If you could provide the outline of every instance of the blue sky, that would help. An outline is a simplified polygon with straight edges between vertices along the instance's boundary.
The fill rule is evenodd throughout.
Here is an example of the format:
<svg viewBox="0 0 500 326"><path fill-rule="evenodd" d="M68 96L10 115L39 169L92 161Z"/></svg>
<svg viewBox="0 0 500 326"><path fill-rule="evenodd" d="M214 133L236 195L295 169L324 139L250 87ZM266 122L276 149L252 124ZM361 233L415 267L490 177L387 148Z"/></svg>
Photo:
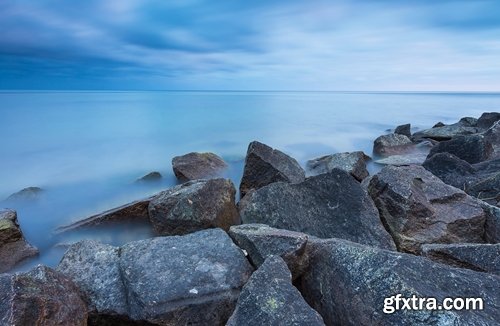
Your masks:
<svg viewBox="0 0 500 326"><path fill-rule="evenodd" d="M1 0L0 8L0 89L130 89L313 90L500 91L500 1L487 0L362 0L340 1L313 0L221 1L195 0L145 1L134 0L80 1L45 0Z"/></svg>

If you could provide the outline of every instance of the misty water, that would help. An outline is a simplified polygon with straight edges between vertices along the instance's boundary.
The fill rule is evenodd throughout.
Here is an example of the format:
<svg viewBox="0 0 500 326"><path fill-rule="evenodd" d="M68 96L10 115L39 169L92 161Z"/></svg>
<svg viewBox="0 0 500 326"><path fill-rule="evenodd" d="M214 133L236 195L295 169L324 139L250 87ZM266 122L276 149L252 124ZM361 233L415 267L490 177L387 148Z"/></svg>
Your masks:
<svg viewBox="0 0 500 326"><path fill-rule="evenodd" d="M454 123L464 116L478 117L484 111L500 111L500 94L452 93L380 93L294 92L0 92L0 200L26 187L37 186L45 190L40 198L34 201L0 202L0 207L16 209L22 230L29 242L40 249L40 256L24 264L21 270L40 262L52 266L57 264L65 249L60 244L70 243L83 238L91 238L115 245L153 236L148 225L130 224L59 236L52 234L55 228L102 211L155 193L176 184L171 165L172 157L194 151L211 151L223 157L231 165L226 174L238 186L242 173L245 154L249 141L258 140L288 153L304 165L306 160L322 155L345 151L362 150L371 155L373 139L400 124L411 122L414 131L432 126L437 122ZM164 177L161 182L137 184L134 180L152 171L159 171ZM372 173L378 168L371 164Z"/></svg>

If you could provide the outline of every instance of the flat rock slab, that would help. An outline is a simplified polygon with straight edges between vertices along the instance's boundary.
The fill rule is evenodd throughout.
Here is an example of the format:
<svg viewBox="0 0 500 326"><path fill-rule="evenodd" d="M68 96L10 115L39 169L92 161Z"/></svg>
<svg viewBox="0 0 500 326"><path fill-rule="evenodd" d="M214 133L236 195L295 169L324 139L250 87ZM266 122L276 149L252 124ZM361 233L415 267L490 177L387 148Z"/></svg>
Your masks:
<svg viewBox="0 0 500 326"><path fill-rule="evenodd" d="M358 182L349 173L335 168L332 172L308 178L303 183L293 184L280 182L271 184L248 194L240 201L239 206L241 218L244 223L261 223L278 228L302 232L323 238L336 237L388 249L395 249L393 241L382 225L378 212L371 199Z"/></svg>
<svg viewBox="0 0 500 326"><path fill-rule="evenodd" d="M445 184L438 178L420 166L413 165L399 167L389 166L385 167L377 174L372 177L368 186L368 192L373 199L380 213L384 224L393 237L399 250L419 254L421 244L430 243L483 243L484 227L486 216L478 200L471 197L459 189Z"/></svg>
<svg viewBox="0 0 500 326"><path fill-rule="evenodd" d="M275 182L284 182L295 183L302 182L305 178L305 172L296 160L282 152L259 142L255 141L249 144L246 157L243 175L239 188L242 197L251 190L254 190Z"/></svg>
<svg viewBox="0 0 500 326"><path fill-rule="evenodd" d="M422 255L439 262L453 266L463 268L467 268L472 270L500 275L500 244L430 244L422 246Z"/></svg>
<svg viewBox="0 0 500 326"><path fill-rule="evenodd" d="M227 165L222 158L213 153L208 152L206 153L201 153L193 152L181 156L177 156L172 159L172 164L174 173L178 180L182 182L186 182L191 180L211 178L219 175L223 170L227 168Z"/></svg>
<svg viewBox="0 0 500 326"><path fill-rule="evenodd" d="M349 173L360 182L369 175L369 174L366 168L366 162L370 160L370 157L365 154L361 151L357 151L355 152L350 152L338 153L317 158L308 161L307 164L308 174L312 176L330 172L335 168L343 170Z"/></svg>
<svg viewBox="0 0 500 326"><path fill-rule="evenodd" d="M235 310L226 325L230 326L261 325L281 325L285 326L292 325L324 325L322 317L306 303L299 291L292 285L290 272L287 267L286 263L278 256L269 256L262 265L250 278L247 284L243 287Z"/></svg>
<svg viewBox="0 0 500 326"><path fill-rule="evenodd" d="M428 153L422 152L417 152L415 153L404 154L398 155L394 155L381 159L375 160L375 163L385 165L393 165L397 166L412 165L419 165L423 164L426 159L427 159Z"/></svg>

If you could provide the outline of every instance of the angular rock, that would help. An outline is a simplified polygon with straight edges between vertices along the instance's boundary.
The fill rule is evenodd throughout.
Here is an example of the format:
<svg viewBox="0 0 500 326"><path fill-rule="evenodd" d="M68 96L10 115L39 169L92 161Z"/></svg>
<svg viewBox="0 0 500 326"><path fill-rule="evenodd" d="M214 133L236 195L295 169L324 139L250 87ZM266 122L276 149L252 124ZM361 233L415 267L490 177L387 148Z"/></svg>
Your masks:
<svg viewBox="0 0 500 326"><path fill-rule="evenodd" d="M302 278L300 289L306 300L314 309L320 313L327 325L481 325L495 325L500 319L500 298L498 291L499 277L491 274L480 273L465 269L459 269L433 262L426 258L369 247L337 239L310 242L311 260L309 268ZM390 310L396 306L394 297L397 293L409 299L414 295L419 298L436 298L438 306L446 298L483 298L483 310L449 310L434 311L425 309L432 306L423 305L423 310ZM398 307L402 308L401 300Z"/></svg>
<svg viewBox="0 0 500 326"><path fill-rule="evenodd" d="M259 142L254 141L249 144L246 156L244 170L239 189L242 197L247 193L252 190L258 189L269 184L280 181L284 182L295 183L302 182L305 178L305 172L296 160L282 152Z"/></svg>
<svg viewBox="0 0 500 326"><path fill-rule="evenodd" d="M322 317L307 304L300 293L291 283L291 274L282 258L278 256L270 256L262 265L258 270L253 273L248 282L242 289L236 308L226 325L230 326L259 325L324 325Z"/></svg>
<svg viewBox="0 0 500 326"><path fill-rule="evenodd" d="M0 273L8 271L14 267L17 264L28 258L38 255L38 249L29 244L25 239L19 226L17 219L17 213L12 210L0 210Z"/></svg>
<svg viewBox="0 0 500 326"><path fill-rule="evenodd" d="M415 133L412 138L415 140L426 138L432 139L440 141L449 140L458 136L469 135L475 134L483 130L476 126L477 120L473 118L462 118L459 122L449 125L437 125L432 128L420 131Z"/></svg>
<svg viewBox="0 0 500 326"><path fill-rule="evenodd" d="M79 325L83 326L87 325L87 306L81 295L78 288L68 279L61 274L47 267L39 265L30 271L25 273L9 274L0 274L0 325Z"/></svg>
<svg viewBox="0 0 500 326"><path fill-rule="evenodd" d="M399 134L407 136L409 139L411 136L411 124L406 124L397 126L394 132L395 134Z"/></svg>
<svg viewBox="0 0 500 326"><path fill-rule="evenodd" d="M233 184L230 180L219 178L220 179L198 180L190 181L163 192L156 196L149 204L149 216L154 229L157 234L163 235L184 234L208 228L222 228L227 231L230 226L240 223L239 215L235 203L235 195L236 191Z"/></svg>
<svg viewBox="0 0 500 326"><path fill-rule="evenodd" d="M486 242L495 244L500 242L500 207L498 207L482 202L481 205L486 215L485 227L485 231L484 238Z"/></svg>
<svg viewBox="0 0 500 326"><path fill-rule="evenodd" d="M498 121L500 121L500 112L486 112L481 115L481 116L477 121L477 127L486 130L490 128Z"/></svg>
<svg viewBox="0 0 500 326"><path fill-rule="evenodd" d="M120 262L124 284L127 289L130 316L136 320L143 320L160 325L219 325L225 323L233 311L240 292L253 270L243 253L231 240L223 230L212 229L181 236L162 237L129 243L121 248Z"/></svg>
<svg viewBox="0 0 500 326"><path fill-rule="evenodd" d="M436 261L460 268L465 268L481 272L485 272L500 275L500 244L429 244L422 246L422 255Z"/></svg>
<svg viewBox="0 0 500 326"><path fill-rule="evenodd" d="M273 227L302 232L323 238L336 237L388 249L394 249L394 244L391 238L382 225L376 208L371 199L356 180L348 173L339 169L334 169L329 173L307 178L303 183L291 184L281 182L271 184L248 194L240 201L239 206L241 218L244 223L263 223Z"/></svg>
<svg viewBox="0 0 500 326"><path fill-rule="evenodd" d="M227 168L227 164L218 155L211 153L199 153L194 152L175 157L172 160L173 171L178 180L182 182L186 182L192 180L210 178L218 176L223 170Z"/></svg>
<svg viewBox="0 0 500 326"><path fill-rule="evenodd" d="M484 227L486 216L478 201L457 188L445 184L438 178L420 166L413 165L399 167L389 166L385 167L377 174L373 176L368 187L368 191L379 211L384 224L393 237L399 250L412 253L419 254L421 245L427 243L483 243Z"/></svg>
<svg viewBox="0 0 500 326"><path fill-rule="evenodd" d="M472 135L468 136L458 136L450 140L441 142L432 148L427 158L429 158L438 153L448 152L471 164L482 162L490 158L493 151L492 145L487 141L483 135Z"/></svg>
<svg viewBox="0 0 500 326"><path fill-rule="evenodd" d="M143 183L141 182L146 182L159 181L161 178L162 180L162 175L158 172L154 171L155 172L151 172L136 180L136 182Z"/></svg>
<svg viewBox="0 0 500 326"><path fill-rule="evenodd" d="M369 175L369 174L366 168L366 162L371 159L361 151L352 152L338 153L317 158L308 161L307 164L308 171L310 176L331 172L335 167L348 172L359 181L361 181Z"/></svg>
<svg viewBox="0 0 500 326"><path fill-rule="evenodd" d="M35 200L39 198L43 191L44 190L38 187L27 187L9 196L6 200L7 201L31 200Z"/></svg>
<svg viewBox="0 0 500 326"><path fill-rule="evenodd" d="M410 139L407 136L399 134L389 134L387 135L383 135L374 140L373 154L384 156L397 155L406 152L414 145Z"/></svg>
<svg viewBox="0 0 500 326"><path fill-rule="evenodd" d="M488 144L491 146L491 151L489 154L489 158L491 159L495 159L500 158L500 121L497 121L494 125L483 134L486 142Z"/></svg>

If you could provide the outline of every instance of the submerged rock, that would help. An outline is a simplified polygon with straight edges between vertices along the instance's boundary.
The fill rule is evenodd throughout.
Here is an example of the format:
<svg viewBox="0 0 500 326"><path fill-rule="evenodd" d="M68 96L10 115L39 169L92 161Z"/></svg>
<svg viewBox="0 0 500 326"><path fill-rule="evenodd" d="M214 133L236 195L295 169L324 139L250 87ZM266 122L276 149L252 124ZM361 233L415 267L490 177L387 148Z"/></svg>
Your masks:
<svg viewBox="0 0 500 326"><path fill-rule="evenodd" d="M10 270L17 264L24 260L38 255L38 249L29 244L25 239L19 226L17 219L17 213L12 210L0 210L0 273L2 273Z"/></svg>
<svg viewBox="0 0 500 326"><path fill-rule="evenodd" d="M240 192L242 197L247 193L252 190L258 189L274 182L284 182L295 183L302 182L305 178L305 173L296 160L282 152L259 142L254 141L249 144L247 152L242 180L240 184Z"/></svg>
<svg viewBox="0 0 500 326"><path fill-rule="evenodd" d="M39 199L44 190L41 188L37 187L27 187L9 196L5 201L34 200Z"/></svg>
<svg viewBox="0 0 500 326"><path fill-rule="evenodd" d="M336 237L388 249L394 249L394 244L391 238L381 223L378 212L371 199L356 180L348 173L339 169L334 169L329 173L307 178L303 183L291 184L280 182L271 184L250 193L241 200L239 204L241 218L244 223L262 223L279 228L302 232L323 238Z"/></svg>
<svg viewBox="0 0 500 326"><path fill-rule="evenodd" d="M291 283L291 275L285 262L279 256L269 256L258 270L254 272L242 290L235 310L226 325L230 326L259 325L281 325L285 326L292 325L324 325L322 317L307 304L299 292Z"/></svg>
<svg viewBox="0 0 500 326"><path fill-rule="evenodd" d="M63 275L47 267L40 265L28 272L13 274L0 274L0 325L54 325L83 326L87 325L87 307L78 288L67 278Z"/></svg>
<svg viewBox="0 0 500 326"><path fill-rule="evenodd" d="M411 136L411 124L409 123L407 124L405 124L397 126L394 132L396 134L400 134L408 137L409 139Z"/></svg>
<svg viewBox="0 0 500 326"><path fill-rule="evenodd" d="M219 178L220 179L200 180L196 180L188 182L165 191L156 196L149 204L149 214L151 222L156 233L162 235L184 234L208 228L221 228L227 231L230 226L240 223L239 215L235 203L235 195L236 191L233 184L230 180Z"/></svg>
<svg viewBox="0 0 500 326"><path fill-rule="evenodd" d="M186 182L192 180L209 178L218 176L223 170L227 168L227 164L220 157L213 153L199 153L193 152L181 156L177 156L172 159L172 164L174 173L178 180L182 182Z"/></svg>
<svg viewBox="0 0 500 326"><path fill-rule="evenodd" d="M408 152L413 143L407 136L399 134L390 134L386 135L383 135L377 138L374 142L373 153L377 155L384 156L397 155Z"/></svg>
<svg viewBox="0 0 500 326"><path fill-rule="evenodd" d="M143 182L149 182L158 181L162 179L162 175L158 172L154 171L155 172L151 172L136 180L136 182L142 183Z"/></svg>
<svg viewBox="0 0 500 326"><path fill-rule="evenodd" d="M335 168L343 170L350 173L355 178L359 181L361 181L369 175L369 174L366 168L366 162L371 159L361 151L352 152L338 153L317 158L308 161L307 166L309 174L312 176L330 172Z"/></svg>

